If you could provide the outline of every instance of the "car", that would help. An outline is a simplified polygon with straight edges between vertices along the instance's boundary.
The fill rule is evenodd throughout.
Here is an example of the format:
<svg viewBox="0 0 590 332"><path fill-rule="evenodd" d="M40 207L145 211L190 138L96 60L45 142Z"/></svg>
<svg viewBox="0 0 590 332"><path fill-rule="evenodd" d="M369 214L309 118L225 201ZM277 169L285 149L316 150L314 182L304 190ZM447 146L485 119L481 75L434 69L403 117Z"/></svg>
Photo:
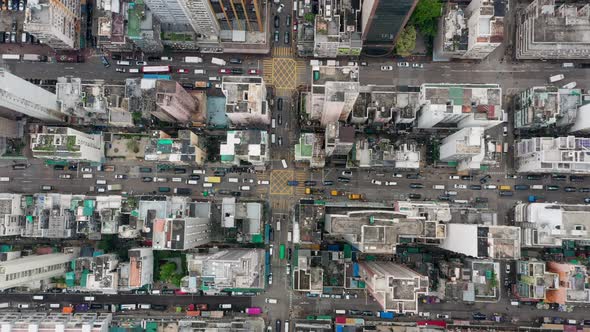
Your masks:
<svg viewBox="0 0 590 332"><path fill-rule="evenodd" d="M373 179L372 178L371 183L377 185L381 185L383 184L382 181L377 180Z"/></svg>
<svg viewBox="0 0 590 332"><path fill-rule="evenodd" d="M20 10L18 11L24 11L24 2L21 0L19 3L18 9Z"/></svg>
<svg viewBox="0 0 590 332"><path fill-rule="evenodd" d="M235 197L239 197L241 196L241 192L237 191L233 191L232 193L231 191L231 195Z"/></svg>
<svg viewBox="0 0 590 332"><path fill-rule="evenodd" d="M280 115L278 115L277 118L278 125L282 125L282 116Z"/></svg>
<svg viewBox="0 0 590 332"><path fill-rule="evenodd" d="M71 179L72 177L72 175L70 174L61 174L57 177L60 179Z"/></svg>
<svg viewBox="0 0 590 332"><path fill-rule="evenodd" d="M284 7L284 4L280 4L277 9L277 13L281 13Z"/></svg>
<svg viewBox="0 0 590 332"><path fill-rule="evenodd" d="M374 316L374 313L371 311L364 311L360 314L363 316Z"/></svg>
<svg viewBox="0 0 590 332"><path fill-rule="evenodd" d="M147 66L147 62L143 61L136 61L136 65L139 66Z"/></svg>
<svg viewBox="0 0 590 332"><path fill-rule="evenodd" d="M507 179L517 179L518 177L517 175L513 174L506 174L505 177Z"/></svg>
<svg viewBox="0 0 590 332"><path fill-rule="evenodd" d="M579 190L577 191L584 193L590 192L590 188L579 188Z"/></svg>
<svg viewBox="0 0 590 332"><path fill-rule="evenodd" d="M272 274L273 273L269 274L268 279L268 284L271 285L272 285L272 279L273 281Z"/></svg>
<svg viewBox="0 0 590 332"><path fill-rule="evenodd" d="M508 134L508 128L507 126L503 126L503 135L505 138Z"/></svg>
<svg viewBox="0 0 590 332"><path fill-rule="evenodd" d="M142 182L152 182L153 180L153 178L151 177L142 177Z"/></svg>
<svg viewBox="0 0 590 332"><path fill-rule="evenodd" d="M472 176L461 176L461 180L467 181L471 181L475 178Z"/></svg>
<svg viewBox="0 0 590 332"><path fill-rule="evenodd" d="M232 64L242 64L243 60L242 62L242 59L238 58L230 58L229 62Z"/></svg>
<svg viewBox="0 0 590 332"><path fill-rule="evenodd" d="M313 181L309 180L310 181L305 181L304 184L306 186L315 186L317 185L317 181Z"/></svg>
<svg viewBox="0 0 590 332"><path fill-rule="evenodd" d="M482 188L482 186L480 185L470 185L469 188L471 190L481 190Z"/></svg>
<svg viewBox="0 0 590 332"><path fill-rule="evenodd" d="M54 165L54 170L65 170L65 166L63 165Z"/></svg>
<svg viewBox="0 0 590 332"><path fill-rule="evenodd" d="M516 184L514 187L515 190L521 190L519 191L525 190L529 190L530 188L530 186L525 184Z"/></svg>
<svg viewBox="0 0 590 332"><path fill-rule="evenodd" d="M490 185L486 185L485 184L484 189L493 189L491 190L497 189L497 185L489 184Z"/></svg>
<svg viewBox="0 0 590 332"><path fill-rule="evenodd" d="M290 27L291 23L291 15L287 15L286 18L286 27Z"/></svg>
<svg viewBox="0 0 590 332"><path fill-rule="evenodd" d="M292 256L292 249L290 248L288 248L288 251L287 260L290 261Z"/></svg>
<svg viewBox="0 0 590 332"><path fill-rule="evenodd" d="M323 185L326 186L331 186L335 183L334 182L329 180L325 180L324 182L323 180Z"/></svg>
<svg viewBox="0 0 590 332"><path fill-rule="evenodd" d="M441 195L437 197L439 198L438 199L442 201L450 201L451 197L450 199L450 196L446 195Z"/></svg>
<svg viewBox="0 0 590 332"><path fill-rule="evenodd" d="M252 75L256 75L260 74L260 71L257 69L249 69L248 72L248 74Z"/></svg>
<svg viewBox="0 0 590 332"><path fill-rule="evenodd" d="M506 266L506 274L509 274L511 270L511 267L509 263L507 263Z"/></svg>
<svg viewBox="0 0 590 332"><path fill-rule="evenodd" d="M414 68L423 68L423 64L421 63L412 63L411 67Z"/></svg>
<svg viewBox="0 0 590 332"><path fill-rule="evenodd" d="M90 167L84 167L80 170L85 173L89 173L93 172L92 168Z"/></svg>
<svg viewBox="0 0 590 332"><path fill-rule="evenodd" d="M446 319L450 319L450 316L447 314L437 314L436 317L439 318Z"/></svg>
<svg viewBox="0 0 590 332"><path fill-rule="evenodd" d="M277 30L275 30L274 33L274 42L277 43L280 41L280 32Z"/></svg>
<svg viewBox="0 0 590 332"><path fill-rule="evenodd" d="M290 33L289 31L285 31L284 36L284 44L289 44L290 42Z"/></svg>
<svg viewBox="0 0 590 332"><path fill-rule="evenodd" d="M242 183L254 183L254 179L248 178L243 178L242 181Z"/></svg>
<svg viewBox="0 0 590 332"><path fill-rule="evenodd" d="M339 177L337 178L338 182L347 183L348 183L352 180L350 178L346 177Z"/></svg>
<svg viewBox="0 0 590 332"><path fill-rule="evenodd" d="M580 176L572 175L569 177L571 182L582 182L586 179L585 178L584 176Z"/></svg>
<svg viewBox="0 0 590 332"><path fill-rule="evenodd" d="M295 33L298 29L298 24L296 20L295 20L293 24L293 30Z"/></svg>
<svg viewBox="0 0 590 332"><path fill-rule="evenodd" d="M391 71L393 70L393 66L381 66L381 71Z"/></svg>
<svg viewBox="0 0 590 332"><path fill-rule="evenodd" d="M485 175L484 177L480 178L480 184L482 184L487 183L490 178L491 180L491 175Z"/></svg>
<svg viewBox="0 0 590 332"><path fill-rule="evenodd" d="M115 177L115 179L126 179L129 177L125 174L116 174Z"/></svg>
<svg viewBox="0 0 590 332"><path fill-rule="evenodd" d="M410 188L415 189L420 189L424 188L424 185L421 183L411 183L409 186Z"/></svg>
<svg viewBox="0 0 590 332"><path fill-rule="evenodd" d="M222 68L218 70L219 74L231 74L231 69L227 68Z"/></svg>
<svg viewBox="0 0 590 332"><path fill-rule="evenodd" d="M480 312L477 312L472 314L472 318L475 320L484 320L488 317L486 315Z"/></svg>
<svg viewBox="0 0 590 332"><path fill-rule="evenodd" d="M115 69L117 73L118 72L125 73L126 71L126 69L124 68L117 68Z"/></svg>
<svg viewBox="0 0 590 332"><path fill-rule="evenodd" d="M186 73L189 73L189 71L190 70L186 69L180 68L182 69L177 69L177 73L184 73L182 74Z"/></svg>
<svg viewBox="0 0 590 332"><path fill-rule="evenodd" d="M341 175L347 177L352 177L352 171L348 170L344 170L346 171L342 171Z"/></svg>
<svg viewBox="0 0 590 332"><path fill-rule="evenodd" d="M404 177L403 174L399 173L395 173L394 172L393 177L398 178L402 178Z"/></svg>
<svg viewBox="0 0 590 332"><path fill-rule="evenodd" d="M281 146L282 146L283 142L282 141L282 137L279 137L278 140L278 145Z"/></svg>
<svg viewBox="0 0 590 332"><path fill-rule="evenodd" d="M540 175L530 174L528 175L527 176L527 180L541 180L542 178L542 176Z"/></svg>
<svg viewBox="0 0 590 332"><path fill-rule="evenodd" d="M218 176L222 177L226 175L226 172L222 170L215 170L214 172L214 176Z"/></svg>
<svg viewBox="0 0 590 332"><path fill-rule="evenodd" d="M239 68L231 68L231 74L235 75L239 75L243 74L243 69Z"/></svg>
<svg viewBox="0 0 590 332"><path fill-rule="evenodd" d="M78 165L76 164L70 164L68 167L69 170L72 171L77 171L78 167Z"/></svg>
<svg viewBox="0 0 590 332"><path fill-rule="evenodd" d="M397 184L397 182L391 181L386 181L383 183L387 186L396 186Z"/></svg>
<svg viewBox="0 0 590 332"><path fill-rule="evenodd" d="M419 179L421 178L420 174L407 174L406 177L408 179Z"/></svg>
<svg viewBox="0 0 590 332"><path fill-rule="evenodd" d="M281 330L281 320L279 319L277 319L275 323L275 330L276 332L280 332ZM286 332L288 332L287 330Z"/></svg>
<svg viewBox="0 0 590 332"><path fill-rule="evenodd" d="M454 183L453 188L458 189L467 189L467 185L463 184L455 184Z"/></svg>
<svg viewBox="0 0 590 332"><path fill-rule="evenodd" d="M277 101L277 111L282 111L283 105L283 100L282 98L278 98Z"/></svg>
<svg viewBox="0 0 590 332"><path fill-rule="evenodd" d="M197 181L200 180L200 175L189 175L188 178L189 180L193 180Z"/></svg>
<svg viewBox="0 0 590 332"><path fill-rule="evenodd" d="M410 67L410 64L407 62L398 62L397 65L399 67L406 68Z"/></svg>
<svg viewBox="0 0 590 332"><path fill-rule="evenodd" d="M108 68L110 67L110 63L109 62L105 56L101 56L100 59L102 63L104 66L104 67Z"/></svg>
<svg viewBox="0 0 590 332"><path fill-rule="evenodd" d="M546 188L547 191L555 191L559 190L559 186L553 185L547 185Z"/></svg>
<svg viewBox="0 0 590 332"><path fill-rule="evenodd" d="M566 192L575 192L577 191L576 187L568 187L570 186L564 188L565 193Z"/></svg>
<svg viewBox="0 0 590 332"><path fill-rule="evenodd" d="M274 18L274 27L275 29L279 29L280 27L280 17L279 15L275 15Z"/></svg>
<svg viewBox="0 0 590 332"><path fill-rule="evenodd" d="M584 203L588 203L586 204L590 203L590 198L584 198Z"/></svg>
<svg viewBox="0 0 590 332"><path fill-rule="evenodd" d="M556 181L566 181L567 179L568 178L564 175L552 175L552 179Z"/></svg>

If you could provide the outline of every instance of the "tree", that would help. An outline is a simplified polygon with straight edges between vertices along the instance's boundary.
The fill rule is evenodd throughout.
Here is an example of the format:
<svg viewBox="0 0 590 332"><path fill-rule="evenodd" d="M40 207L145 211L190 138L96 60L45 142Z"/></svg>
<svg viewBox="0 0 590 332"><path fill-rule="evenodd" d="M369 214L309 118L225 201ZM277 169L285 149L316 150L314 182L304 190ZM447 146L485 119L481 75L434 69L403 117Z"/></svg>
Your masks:
<svg viewBox="0 0 590 332"><path fill-rule="evenodd" d="M166 282L171 282L175 274L177 268L176 263L172 262L167 262L160 267L159 276L159 280Z"/></svg>
<svg viewBox="0 0 590 332"><path fill-rule="evenodd" d="M306 21L310 23L313 23L315 19L315 14L309 12L304 15L305 22Z"/></svg>
<svg viewBox="0 0 590 332"><path fill-rule="evenodd" d="M442 14L442 5L440 0L420 0L417 5L410 19L410 23L414 25L423 35L430 37L434 37L437 32L437 20Z"/></svg>
<svg viewBox="0 0 590 332"><path fill-rule="evenodd" d="M395 46L395 51L398 55L403 56L409 56L416 47L416 31L413 26L409 25L402 31L398 40Z"/></svg>

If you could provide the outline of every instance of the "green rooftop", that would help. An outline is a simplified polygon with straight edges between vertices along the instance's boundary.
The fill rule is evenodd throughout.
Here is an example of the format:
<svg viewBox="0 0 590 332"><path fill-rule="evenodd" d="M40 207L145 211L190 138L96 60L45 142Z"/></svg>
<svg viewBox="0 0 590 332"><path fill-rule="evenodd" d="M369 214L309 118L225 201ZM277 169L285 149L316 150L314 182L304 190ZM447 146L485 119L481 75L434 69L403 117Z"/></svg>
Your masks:
<svg viewBox="0 0 590 332"><path fill-rule="evenodd" d="M127 33L130 39L135 39L140 38L142 15L145 9L143 0L136 0L136 1L129 3L128 16Z"/></svg>
<svg viewBox="0 0 590 332"><path fill-rule="evenodd" d="M308 136L305 134L301 134L299 141L299 142L300 143L295 145L295 153L296 159L298 159L302 157L305 158L311 158L313 153L313 144L310 144L306 142Z"/></svg>

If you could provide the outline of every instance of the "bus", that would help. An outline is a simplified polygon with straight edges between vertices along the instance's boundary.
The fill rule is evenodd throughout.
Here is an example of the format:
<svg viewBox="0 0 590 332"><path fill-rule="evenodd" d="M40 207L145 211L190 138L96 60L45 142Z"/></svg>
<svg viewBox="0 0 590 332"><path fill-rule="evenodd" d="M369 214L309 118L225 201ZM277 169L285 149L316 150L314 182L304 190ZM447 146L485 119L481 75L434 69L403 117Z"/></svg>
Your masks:
<svg viewBox="0 0 590 332"><path fill-rule="evenodd" d="M279 256L280 260L284 260L285 258L285 246L286 245L282 244L280 246L279 252Z"/></svg>
<svg viewBox="0 0 590 332"><path fill-rule="evenodd" d="M168 73L171 71L170 66L143 66L142 68L142 72L145 73Z"/></svg>
<svg viewBox="0 0 590 332"><path fill-rule="evenodd" d="M213 176L214 177L205 177L204 181L207 183L221 183L221 177L217 177Z"/></svg>
<svg viewBox="0 0 590 332"><path fill-rule="evenodd" d="M2 59L5 60L20 60L21 57L20 54L2 54Z"/></svg>

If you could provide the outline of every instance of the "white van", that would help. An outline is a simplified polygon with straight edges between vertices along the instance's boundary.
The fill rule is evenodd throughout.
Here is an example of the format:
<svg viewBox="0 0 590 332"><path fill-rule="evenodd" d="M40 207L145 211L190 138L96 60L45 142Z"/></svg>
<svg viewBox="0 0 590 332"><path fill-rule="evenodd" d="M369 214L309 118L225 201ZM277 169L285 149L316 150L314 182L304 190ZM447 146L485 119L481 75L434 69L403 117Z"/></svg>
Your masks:
<svg viewBox="0 0 590 332"><path fill-rule="evenodd" d="M268 180L258 180L257 184L258 183L260 185L269 185L270 183L270 181Z"/></svg>
<svg viewBox="0 0 590 332"><path fill-rule="evenodd" d="M445 194L449 196L456 196L457 194L457 192L455 191L446 191Z"/></svg>
<svg viewBox="0 0 590 332"><path fill-rule="evenodd" d="M138 307L139 305L139 309L146 310L150 310L151 308L151 304L139 304Z"/></svg>
<svg viewBox="0 0 590 332"><path fill-rule="evenodd" d="M271 128L274 129L276 128L276 119L274 118L272 118L271 123Z"/></svg>
<svg viewBox="0 0 590 332"><path fill-rule="evenodd" d="M209 188L213 187L213 183L203 183L203 187L205 188Z"/></svg>
<svg viewBox="0 0 590 332"><path fill-rule="evenodd" d="M205 174L205 170L200 169L196 169L192 171L192 174Z"/></svg>
<svg viewBox="0 0 590 332"><path fill-rule="evenodd" d="M182 182L183 181L182 178L172 178L172 182Z"/></svg>
<svg viewBox="0 0 590 332"><path fill-rule="evenodd" d="M443 190L447 189L445 187L445 185L440 184L438 185L433 185L433 189L438 190Z"/></svg>
<svg viewBox="0 0 590 332"><path fill-rule="evenodd" d="M276 143L276 136L273 132L273 134L271 134L271 143L274 144Z"/></svg>
<svg viewBox="0 0 590 332"><path fill-rule="evenodd" d="M49 307L52 309L58 309L62 306L58 303L51 303L53 304L49 304Z"/></svg>
<svg viewBox="0 0 590 332"><path fill-rule="evenodd" d="M44 296L42 295L34 295L33 298L33 300L39 301L43 301L44 300Z"/></svg>
<svg viewBox="0 0 590 332"><path fill-rule="evenodd" d="M346 314L346 310L335 310L335 314L338 315L344 315Z"/></svg>
<svg viewBox="0 0 590 332"><path fill-rule="evenodd" d="M8 177L0 177L0 182L9 182L10 180L10 178Z"/></svg>
<svg viewBox="0 0 590 332"><path fill-rule="evenodd" d="M270 298L266 298L265 301L265 303L273 304L277 304L278 302L278 300L276 299Z"/></svg>
<svg viewBox="0 0 590 332"><path fill-rule="evenodd" d="M207 73L208 72L204 69L195 69L194 72L194 74L202 75L206 75Z"/></svg>
<svg viewBox="0 0 590 332"><path fill-rule="evenodd" d="M10 307L10 303L8 302L2 302L4 303L0 303L0 308L6 308Z"/></svg>
<svg viewBox="0 0 590 332"><path fill-rule="evenodd" d="M117 61L117 65L122 66L130 66L130 62L128 61Z"/></svg>
<svg viewBox="0 0 590 332"><path fill-rule="evenodd" d="M159 177L155 179L157 181L155 182L159 182L163 183L168 182L168 179L167 178Z"/></svg>
<svg viewBox="0 0 590 332"><path fill-rule="evenodd" d="M95 300L94 296L85 296L84 299L84 301L89 301L87 302L93 301Z"/></svg>
<svg viewBox="0 0 590 332"><path fill-rule="evenodd" d="M232 305L230 304L220 304L219 307L221 309L231 309L232 307Z"/></svg>
<svg viewBox="0 0 590 332"><path fill-rule="evenodd" d="M187 184L193 185L197 185L198 183L198 181L196 180L187 180Z"/></svg>
<svg viewBox="0 0 590 332"><path fill-rule="evenodd" d="M135 304L121 304L120 309L123 310L135 310L137 309L137 305Z"/></svg>
<svg viewBox="0 0 590 332"><path fill-rule="evenodd" d="M237 178L228 178L228 182L233 183L238 183L239 181L239 179Z"/></svg>
<svg viewBox="0 0 590 332"><path fill-rule="evenodd" d="M542 185L532 185L531 184L530 189L535 190L543 190L544 188L544 186Z"/></svg>
<svg viewBox="0 0 590 332"><path fill-rule="evenodd" d="M562 63L562 67L565 68L573 68L575 67L574 63L569 62L567 63Z"/></svg>
<svg viewBox="0 0 590 332"><path fill-rule="evenodd" d="M159 290L152 290L151 293L153 295L160 295L161 293L161 291Z"/></svg>
<svg viewBox="0 0 590 332"><path fill-rule="evenodd" d="M240 187L239 189L243 191L250 191L250 186L240 186Z"/></svg>
<svg viewBox="0 0 590 332"><path fill-rule="evenodd" d="M209 81L220 81L220 78L215 76L213 77L209 77Z"/></svg>
<svg viewBox="0 0 590 332"><path fill-rule="evenodd" d="M86 179L91 179L93 178L93 174L89 173L85 173L81 176Z"/></svg>
<svg viewBox="0 0 590 332"><path fill-rule="evenodd" d="M106 185L107 183L108 182L104 179L98 179L97 181L96 179L96 184L99 185Z"/></svg>
<svg viewBox="0 0 590 332"><path fill-rule="evenodd" d="M137 68L131 68L127 71L130 73L139 73L139 69Z"/></svg>
<svg viewBox="0 0 590 332"><path fill-rule="evenodd" d="M283 159L281 160L283 168L286 168L284 169L288 168L288 166L286 162L287 161Z"/></svg>

